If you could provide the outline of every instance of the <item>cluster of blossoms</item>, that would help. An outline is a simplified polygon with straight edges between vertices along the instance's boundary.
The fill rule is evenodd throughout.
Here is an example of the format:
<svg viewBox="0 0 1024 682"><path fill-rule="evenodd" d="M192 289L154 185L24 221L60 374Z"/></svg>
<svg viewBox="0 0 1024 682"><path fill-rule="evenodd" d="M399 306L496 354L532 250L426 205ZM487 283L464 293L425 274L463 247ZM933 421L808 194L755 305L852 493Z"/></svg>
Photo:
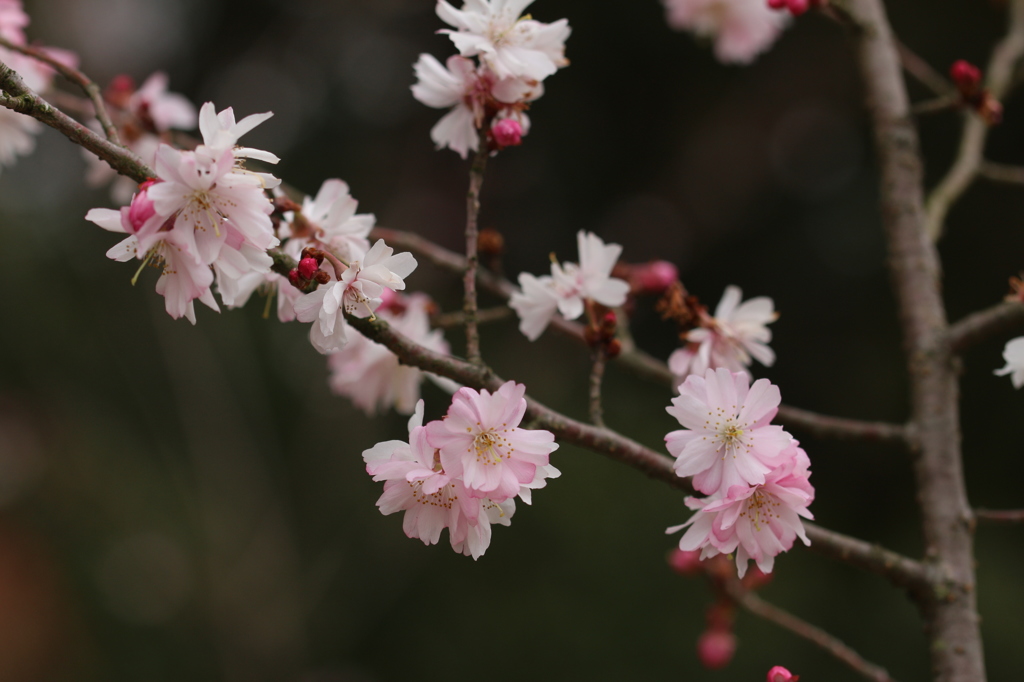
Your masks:
<svg viewBox="0 0 1024 682"><path fill-rule="evenodd" d="M430 54L421 54L414 67L417 81L412 87L413 96L427 106L451 110L431 129L431 138L439 148L448 147L463 157L479 148L480 132L485 130L489 146L494 149L517 145L529 129L529 119L525 112L531 103L543 94L543 80L568 64L564 54L564 43L571 33L566 19L546 24L521 14L533 0L469 0L460 11L444 0L438 0L436 14L452 28L439 31L448 35L459 52L442 64Z"/></svg>
<svg viewBox="0 0 1024 682"><path fill-rule="evenodd" d="M686 528L678 547L686 552L700 550L702 559L735 552L739 577L743 577L750 559L765 573L771 573L776 555L791 548L796 537L809 544L800 518L813 518L807 508L814 499L814 490L809 481L809 458L796 440L779 426L771 425L781 400L778 388L763 378L750 385L748 374L721 368L687 378L667 410L685 428L666 435L666 447L676 459L674 469L680 477L692 476L693 487L708 497L688 497L686 503L696 513L684 524L667 529L670 534Z"/></svg>
<svg viewBox="0 0 1024 682"><path fill-rule="evenodd" d="M233 305L241 284L249 273L268 273L273 262L266 250L279 244L270 217L273 208L264 190L280 183L274 176L244 170L244 159L277 160L271 153L236 146L239 137L272 115L268 113L250 116L236 122L231 108L218 113L209 101L201 108L199 125L204 142L193 151L184 151L162 143L156 151L155 170L158 178L142 184L129 205L118 210L92 209L85 218L110 231L129 235L106 254L117 261L140 260L139 272L148 264L162 271L155 289L165 297L165 309L175 319L183 316L195 323L194 300L199 300L215 310L219 309L211 291L215 281L225 305Z"/></svg>
<svg viewBox="0 0 1024 682"><path fill-rule="evenodd" d="M630 290L630 284L610 275L623 248L617 244L606 244L594 234L582 231L577 234L579 263L552 263L550 276L537 277L528 273L521 273L518 279L521 290L511 295L510 304L520 318L520 331L532 341L541 336L557 310L566 320L576 319L583 314L588 301L610 308L622 306Z"/></svg>
<svg viewBox="0 0 1024 682"><path fill-rule="evenodd" d="M18 157L30 154L35 149L35 137L42 129L43 125L31 117L16 113L6 108L0 108L0 166L12 166ZM38 60L7 48L0 46L0 61L20 75L29 89L42 94L51 88L55 71L48 65ZM31 21L22 6L21 0L0 0L0 36L16 46L28 47L28 42L24 30ZM55 61L74 67L77 62L77 56L71 52L57 48L45 47L38 50Z"/></svg>
<svg viewBox="0 0 1024 682"><path fill-rule="evenodd" d="M479 558L489 546L492 524L508 525L515 510L515 497L531 504L532 490L545 487L547 479L559 476L560 472L549 464L549 455L558 447L551 432L519 428L526 410L525 386L509 381L493 393L463 387L457 391L444 418L423 425L423 402L419 401L409 424L409 441L386 441L362 453L369 473L377 481L384 481L384 492L377 504L384 515L404 510L403 528L409 538L418 538L428 545L437 543L444 528L448 529L451 547L457 552Z"/></svg>
<svg viewBox="0 0 1024 682"><path fill-rule="evenodd" d="M668 360L669 369L679 383L692 374L701 376L709 369L725 368L733 372L747 370L754 359L769 367L774 363L775 355L768 344L773 336L767 326L778 318L772 298L757 297L741 303L742 291L738 286L728 286L713 315L709 317L702 305L686 304L680 321L695 327L680 334L685 345L672 353Z"/></svg>

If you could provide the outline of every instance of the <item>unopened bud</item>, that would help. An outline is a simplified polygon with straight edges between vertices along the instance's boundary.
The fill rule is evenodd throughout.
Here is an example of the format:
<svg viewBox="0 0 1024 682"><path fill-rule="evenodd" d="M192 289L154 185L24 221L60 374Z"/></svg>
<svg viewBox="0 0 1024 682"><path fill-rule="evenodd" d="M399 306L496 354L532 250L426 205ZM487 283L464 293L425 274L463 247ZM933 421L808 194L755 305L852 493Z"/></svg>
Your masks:
<svg viewBox="0 0 1024 682"><path fill-rule="evenodd" d="M506 147L521 145L523 131L520 123L513 119L502 119L493 125L491 131L495 141L499 147Z"/></svg>
<svg viewBox="0 0 1024 682"><path fill-rule="evenodd" d="M603 315L601 323L601 332L606 338L610 338L614 336L617 325L617 315L612 311L608 311Z"/></svg>
<svg viewBox="0 0 1024 682"><path fill-rule="evenodd" d="M275 211L283 213L284 212L301 212L301 206L287 196L278 196L273 199L273 206Z"/></svg>
<svg viewBox="0 0 1024 682"><path fill-rule="evenodd" d="M703 666L712 670L723 668L730 662L735 652L737 643L736 638L731 632L720 630L708 630L701 635L697 643L697 650L698 658Z"/></svg>
<svg viewBox="0 0 1024 682"><path fill-rule="evenodd" d="M329 273L323 270L319 270L315 273L314 280L319 284L326 284L331 281L331 277Z"/></svg>
<svg viewBox="0 0 1024 682"><path fill-rule="evenodd" d="M612 359L616 358L621 354L622 348L621 342L617 339L613 338L606 341L604 351L607 358Z"/></svg>
<svg viewBox="0 0 1024 682"><path fill-rule="evenodd" d="M299 263L297 269L300 277L306 280L313 280L320 266L314 258L302 258Z"/></svg>
<svg viewBox="0 0 1024 682"><path fill-rule="evenodd" d="M110 83L104 91L103 96L106 101L116 107L126 109L130 99L136 89L134 81L129 75L121 74L113 78Z"/></svg>
<svg viewBox="0 0 1024 682"><path fill-rule="evenodd" d="M749 590L757 590L771 582L773 575L770 573L765 573L755 566L748 571L742 580L742 585Z"/></svg>
<svg viewBox="0 0 1024 682"><path fill-rule="evenodd" d="M793 16L799 16L805 13L810 7L810 0L788 0L788 9Z"/></svg>
<svg viewBox="0 0 1024 682"><path fill-rule="evenodd" d="M988 125L996 125L1001 123L1003 115L1003 108L1000 102L991 96L990 92L984 91L981 102L977 107L977 112Z"/></svg>
<svg viewBox="0 0 1024 682"><path fill-rule="evenodd" d="M288 274L288 279L291 284L296 287L301 288L302 286L302 282L299 273L297 269L291 269Z"/></svg>
<svg viewBox="0 0 1024 682"><path fill-rule="evenodd" d="M148 196L148 187L146 182L139 188L146 187L133 196L129 209L129 221L132 225L133 231L137 233L146 222L156 214L154 203Z"/></svg>
<svg viewBox="0 0 1024 682"><path fill-rule="evenodd" d="M775 666L769 670L767 676L767 682L798 682L800 676L791 674L786 668L781 666Z"/></svg>
<svg viewBox="0 0 1024 682"><path fill-rule="evenodd" d="M768 0L768 7L772 9L779 10L787 8L787 0Z"/></svg>
<svg viewBox="0 0 1024 682"><path fill-rule="evenodd" d="M485 228L479 231L478 240L478 250L483 254L495 256L501 255L504 250L504 238L500 232L492 228Z"/></svg>
<svg viewBox="0 0 1024 682"><path fill-rule="evenodd" d="M979 68L970 63L965 60L957 60L950 68L949 74L959 90L963 95L968 96L974 93L980 84L981 80L981 72Z"/></svg>
<svg viewBox="0 0 1024 682"><path fill-rule="evenodd" d="M699 551L687 551L676 548L667 553L667 562L671 569L679 575L688 576L692 576L699 575L703 569Z"/></svg>
<svg viewBox="0 0 1024 682"><path fill-rule="evenodd" d="M673 263L662 260L656 260L634 267L633 280L634 289L639 293L662 295L678 280L678 270Z"/></svg>
<svg viewBox="0 0 1024 682"><path fill-rule="evenodd" d="M316 260L317 264L322 263L325 257L324 252L314 247L306 247L301 252L300 259L304 259L311 258Z"/></svg>

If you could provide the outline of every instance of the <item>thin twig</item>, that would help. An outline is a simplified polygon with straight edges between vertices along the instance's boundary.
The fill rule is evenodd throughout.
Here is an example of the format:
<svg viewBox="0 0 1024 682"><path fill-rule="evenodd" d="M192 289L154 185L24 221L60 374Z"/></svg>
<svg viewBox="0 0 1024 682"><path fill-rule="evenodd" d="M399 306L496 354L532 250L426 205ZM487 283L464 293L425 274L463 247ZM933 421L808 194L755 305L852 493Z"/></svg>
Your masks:
<svg viewBox="0 0 1024 682"><path fill-rule="evenodd" d="M998 523L1020 523L1024 522L1024 510L1000 510L974 509L974 516L977 520L982 521Z"/></svg>
<svg viewBox="0 0 1024 682"><path fill-rule="evenodd" d="M1024 302L1018 301L1009 301L1000 303L987 309L973 313L951 325L949 332L949 339L953 352L963 352L972 346L993 336L1010 332L1024 327Z"/></svg>
<svg viewBox="0 0 1024 682"><path fill-rule="evenodd" d="M68 116L27 88L20 76L14 71L4 64L0 62L0 105L22 114L28 115L57 130L74 142L80 145L108 163L115 171L140 183L150 178L156 177L156 173L146 165L132 152L107 140Z"/></svg>
<svg viewBox="0 0 1024 682"><path fill-rule="evenodd" d="M482 309L477 310L476 318L478 325L485 324L502 320L509 318L513 313L512 309L506 306L495 307ZM437 314L431 318L431 323L433 327L440 328L449 328L460 327L465 324L465 313L461 311Z"/></svg>
<svg viewBox="0 0 1024 682"><path fill-rule="evenodd" d="M105 106L100 88L82 72L61 62L42 50L36 48L15 44L0 35L0 46L25 55L46 64L58 72L67 79L80 87L91 101L95 110L95 114L101 125L107 138L111 143L121 145L117 131L110 118Z"/></svg>
<svg viewBox="0 0 1024 682"><path fill-rule="evenodd" d="M1024 185L1024 167L996 163L988 161L982 161L978 169L978 174L983 177L991 181L1017 185Z"/></svg>
<svg viewBox="0 0 1024 682"><path fill-rule="evenodd" d="M478 149L474 157L470 170L470 182L467 197L467 216L465 233L466 261L464 276L464 318L467 346L467 357L471 363L482 364L480 348L479 332L477 324L477 294L476 290L478 261L478 219L480 207L480 192L483 181L489 150L485 131L481 129L478 136Z"/></svg>
<svg viewBox="0 0 1024 682"><path fill-rule="evenodd" d="M814 644L845 664L864 678L873 682L896 682L885 669L865 659L853 649L831 634L764 600L756 594L745 589L736 580L725 588L730 597L739 605L749 612L781 627Z"/></svg>
<svg viewBox="0 0 1024 682"><path fill-rule="evenodd" d="M589 385L589 411L591 422L598 427L604 428L602 401L602 382L605 370L607 356L602 344L598 344L592 351L593 360Z"/></svg>
<svg viewBox="0 0 1024 682"><path fill-rule="evenodd" d="M931 238L936 241L942 236L946 217L950 208L972 183L981 168L989 126L980 116L968 111L965 117L959 150L955 161L945 176L932 191L926 203L927 222L926 227ZM991 96L997 100L1002 100L1009 90L1015 69L1024 52L1024 0L1014 0L1010 5L1010 21L1007 34L996 46L986 70L986 86Z"/></svg>
<svg viewBox="0 0 1024 682"><path fill-rule="evenodd" d="M900 41L894 40L902 68L935 94L941 97L948 96L955 91L954 86L938 71L932 67L929 63Z"/></svg>
<svg viewBox="0 0 1024 682"><path fill-rule="evenodd" d="M779 419L785 425L818 437L904 443L908 441L908 430L902 425L879 422L872 422L821 415L805 410L782 405L779 410ZM374 228L373 237L384 239L388 244L407 250L442 268L454 273L464 273L466 267L464 258L416 234L392 229ZM669 387L676 383L666 364L629 344L625 344L616 361L640 376ZM507 299L516 288L512 283L485 270L479 270L478 282L485 288L496 295ZM551 326L565 335L584 341L584 327L555 315L551 322Z"/></svg>
<svg viewBox="0 0 1024 682"><path fill-rule="evenodd" d="M675 474L672 459L611 430L588 425L565 416L528 397L527 414L536 427L550 430L560 441L586 448L627 465L680 490L693 491L688 482ZM922 563L875 545L809 523L805 526L813 550L826 556L837 559L886 578L895 585L907 588L914 594L928 585L929 572ZM375 321L346 316L347 321L365 336L387 347L405 364L452 379L466 386L496 390L505 382L489 368L435 352L413 342L380 319Z"/></svg>
<svg viewBox="0 0 1024 682"><path fill-rule="evenodd" d="M959 97L955 94L941 95L931 99L919 102L911 107L911 113L915 115L919 115L942 112L955 108L959 101Z"/></svg>

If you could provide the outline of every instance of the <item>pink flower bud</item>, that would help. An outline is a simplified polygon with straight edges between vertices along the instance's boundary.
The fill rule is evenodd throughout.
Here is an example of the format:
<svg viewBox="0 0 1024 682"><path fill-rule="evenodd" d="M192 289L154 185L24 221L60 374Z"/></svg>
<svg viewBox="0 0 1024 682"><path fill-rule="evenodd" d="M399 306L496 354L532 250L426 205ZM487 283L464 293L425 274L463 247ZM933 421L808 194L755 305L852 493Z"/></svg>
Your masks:
<svg viewBox="0 0 1024 682"><path fill-rule="evenodd" d="M656 260L636 267L634 273L635 287L639 292L656 295L662 295L678 278L678 271L675 265L670 262L662 260Z"/></svg>
<svg viewBox="0 0 1024 682"><path fill-rule="evenodd" d="M800 676L791 674L786 668L780 666L775 666L769 670L767 676L767 682L798 682Z"/></svg>
<svg viewBox="0 0 1024 682"><path fill-rule="evenodd" d="M129 221L132 227L133 231L137 233L146 222L148 220L156 214L155 207L152 201L148 196L148 187L152 185L144 183L140 188L141 191L133 196L129 209Z"/></svg>
<svg viewBox="0 0 1024 682"><path fill-rule="evenodd" d="M787 0L768 0L767 4L769 8L777 10L785 9L787 6Z"/></svg>
<svg viewBox="0 0 1024 682"><path fill-rule="evenodd" d="M699 575L703 570L703 565L700 559L700 551L685 551L677 548L670 551L667 558L668 563L671 569L677 573L684 576L692 576Z"/></svg>
<svg viewBox="0 0 1024 682"><path fill-rule="evenodd" d="M521 124L517 121L513 119L502 119L494 124L491 130L495 141L499 147L520 146L523 132Z"/></svg>
<svg viewBox="0 0 1024 682"><path fill-rule="evenodd" d="M972 94L976 90L980 83L981 79L981 72L979 68L970 63L965 60L957 60L951 67L949 73L960 92L966 95Z"/></svg>
<svg viewBox="0 0 1024 682"><path fill-rule="evenodd" d="M304 258L299 261L297 270L300 277L306 280L312 280L315 276L319 266L315 258Z"/></svg>
<svg viewBox="0 0 1024 682"><path fill-rule="evenodd" d="M291 284L298 288L300 288L304 285L300 279L299 272L295 269L291 269L288 274L288 279Z"/></svg>
<svg viewBox="0 0 1024 682"><path fill-rule="evenodd" d="M799 16L806 12L810 7L810 0L788 0L788 9L793 16Z"/></svg>
<svg viewBox="0 0 1024 682"><path fill-rule="evenodd" d="M735 652L737 642L735 637L731 632L719 630L708 630L703 633L698 640L697 647L698 658L703 666L712 670L723 668L730 662Z"/></svg>

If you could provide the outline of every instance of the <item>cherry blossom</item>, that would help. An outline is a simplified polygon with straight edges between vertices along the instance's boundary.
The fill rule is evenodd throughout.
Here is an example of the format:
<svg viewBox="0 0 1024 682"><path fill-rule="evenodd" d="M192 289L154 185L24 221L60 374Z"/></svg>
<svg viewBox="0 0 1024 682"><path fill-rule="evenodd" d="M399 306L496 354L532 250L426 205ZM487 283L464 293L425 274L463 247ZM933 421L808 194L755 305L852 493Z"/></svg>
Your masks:
<svg viewBox="0 0 1024 682"><path fill-rule="evenodd" d="M772 333L766 326L778 318L772 299L767 297L756 297L740 304L742 293L741 288L730 285L725 291L715 311L714 317L686 334L687 345L675 351L668 359L669 368L679 382L692 374L703 375L707 369L725 368L735 372L745 370L755 358L767 367L774 363L775 355L767 343L771 341Z"/></svg>
<svg viewBox="0 0 1024 682"><path fill-rule="evenodd" d="M1024 337L1019 337L1009 341L1005 346L1003 353L1003 357L1006 363L1004 367L993 372L999 376L1011 375L1011 380L1014 387L1018 389L1024 386Z"/></svg>
<svg viewBox="0 0 1024 682"><path fill-rule="evenodd" d="M197 124L197 113L194 105L183 95L168 91L169 78L165 72L157 71L150 75L136 91L129 98L128 109L139 118L148 118L157 132L165 132L172 129L181 130L192 130Z"/></svg>
<svg viewBox="0 0 1024 682"><path fill-rule="evenodd" d="M359 202L350 195L348 185L340 179L329 179L323 182L315 197L305 197L300 215L288 216L295 237L296 255L302 248L315 242L326 248L343 261L360 260L370 249L369 234L376 221L374 214L356 214Z"/></svg>
<svg viewBox="0 0 1024 682"><path fill-rule="evenodd" d="M401 364L396 356L385 347L357 333L353 333L345 346L329 356L328 361L331 372L330 387L335 393L350 398L355 405L372 416L378 410L392 407L400 413L411 414L420 396L420 383L426 375L453 393L458 387L449 380L425 373L415 367ZM438 353L449 354L450 348L441 331L430 329L428 311L429 299L425 294L416 293L404 298L394 307L401 309L395 312L381 307L377 314L394 329L421 346Z"/></svg>
<svg viewBox="0 0 1024 682"><path fill-rule="evenodd" d="M666 529L669 534L687 528L679 543L679 549L686 551L702 550L701 559L735 552L739 578L745 575L749 560L754 560L762 573L772 572L775 556L790 549L797 536L808 546L809 543L801 518L814 519L807 508L814 498L814 490L809 481L809 460L805 452L794 443L787 451L785 461L768 474L763 484L752 486L737 485L704 499L687 498L686 505L697 511L686 523Z"/></svg>
<svg viewBox="0 0 1024 682"><path fill-rule="evenodd" d="M716 57L723 62L748 63L765 50L774 42L786 24L787 16L770 8L765 0L663 0L667 11L667 22L673 29L692 32L699 37L713 39Z"/></svg>
<svg viewBox="0 0 1024 682"><path fill-rule="evenodd" d="M485 389L479 392L467 387L457 390L445 419L426 425L429 443L440 451L441 464L450 475L462 478L471 495L502 501L519 494L522 486L537 487L537 469L549 465L549 455L558 447L551 432L518 428L526 409L525 386L509 381L492 394Z"/></svg>
<svg viewBox="0 0 1024 682"><path fill-rule="evenodd" d="M774 666L768 671L767 675L766 682L798 682L800 676L792 674L788 669L781 666Z"/></svg>
<svg viewBox="0 0 1024 682"><path fill-rule="evenodd" d="M770 425L781 401L779 389L764 378L750 386L746 373L709 369L704 376L691 375L679 389L680 393L666 410L686 428L671 432L665 438L668 451L677 458L674 467L679 477L694 476L693 486L706 495L729 490L734 486L760 485L794 441L780 426Z"/></svg>
<svg viewBox="0 0 1024 682"><path fill-rule="evenodd" d="M368 472L375 481L385 481L384 492L376 504L384 515L405 511L403 529L408 537L419 539L428 545L438 543L442 529L448 528L450 543L454 550L477 559L484 554L490 542L492 524L509 525L515 510L514 499L496 503L487 498L471 497L461 480L450 477L442 468L437 452L428 442L423 421L423 402L419 401L409 422L409 442L391 441L380 443L363 453Z"/></svg>
<svg viewBox="0 0 1024 682"><path fill-rule="evenodd" d="M556 309L567 319L577 319L585 310L585 301L589 300L608 307L615 307L624 304L630 288L628 283L610 275L623 248L617 244L605 244L598 236L581 230L577 235L579 264L568 262L562 264L552 263L550 277L536 277L524 274L519 278L522 291L514 293L510 299L510 305L520 316L520 330L531 340L538 338L548 324Z"/></svg>
<svg viewBox="0 0 1024 682"><path fill-rule="evenodd" d="M310 335L311 343L322 353L327 354L341 349L347 341L343 313L365 318L370 316L381 305L384 288L396 291L405 289L404 279L417 267L416 259L409 253L396 254L379 239L360 261L353 261L339 277L294 302L294 309L298 320L304 322L314 322Z"/></svg>
<svg viewBox="0 0 1024 682"><path fill-rule="evenodd" d="M500 78L485 68L477 67L472 60L457 55L450 57L444 66L430 54L421 54L414 67L418 82L411 87L415 99L430 107L452 109L431 129L431 138L439 149L447 146L465 159L469 151L476 151L479 146L479 130L488 116L518 124L520 137L529 130L529 120L523 111L527 103L535 100L543 94L543 87L538 81L521 78Z"/></svg>
<svg viewBox="0 0 1024 682"><path fill-rule="evenodd" d="M500 78L521 77L539 81L552 74L569 63L564 56L564 44L571 32L566 19L547 24L522 16L523 11L534 0L468 0L459 11L444 0L439 0L436 9L438 16L457 30L444 29L440 32L448 35L463 57L477 56Z"/></svg>

